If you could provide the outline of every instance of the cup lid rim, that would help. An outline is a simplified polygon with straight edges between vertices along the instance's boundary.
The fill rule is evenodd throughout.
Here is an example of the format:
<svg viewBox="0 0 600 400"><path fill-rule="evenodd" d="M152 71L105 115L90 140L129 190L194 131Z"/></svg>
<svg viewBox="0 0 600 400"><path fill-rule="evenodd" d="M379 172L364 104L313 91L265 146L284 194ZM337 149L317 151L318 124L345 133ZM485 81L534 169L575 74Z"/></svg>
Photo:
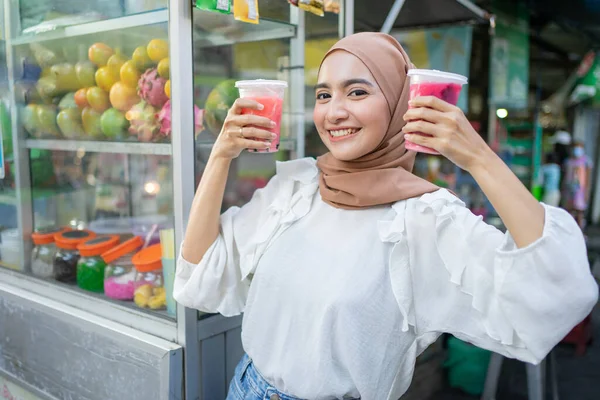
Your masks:
<svg viewBox="0 0 600 400"><path fill-rule="evenodd" d="M417 75L433 77L447 78L461 82L464 84L468 84L468 78L462 75L454 73L436 70L430 69L410 69L407 74L409 77L412 76Z"/></svg>
<svg viewBox="0 0 600 400"><path fill-rule="evenodd" d="M243 80L235 82L235 88L241 88L261 86L271 86L287 88L289 84L285 81L277 80L273 80L258 79L254 80Z"/></svg>

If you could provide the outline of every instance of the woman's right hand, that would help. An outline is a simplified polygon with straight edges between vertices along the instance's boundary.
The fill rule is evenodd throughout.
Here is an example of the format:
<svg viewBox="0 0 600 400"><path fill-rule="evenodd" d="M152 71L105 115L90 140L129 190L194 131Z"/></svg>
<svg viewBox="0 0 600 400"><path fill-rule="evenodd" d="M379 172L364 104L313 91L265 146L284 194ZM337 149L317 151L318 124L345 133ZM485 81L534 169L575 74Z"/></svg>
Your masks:
<svg viewBox="0 0 600 400"><path fill-rule="evenodd" d="M273 128L277 125L268 118L250 114L242 114L242 109L261 110L265 107L254 100L246 98L238 98L231 107L225 120L221 131L216 141L212 151L212 156L231 160L239 156L242 151L246 149L257 149L261 150L270 148L271 144L271 140L275 139L276 135L266 129Z"/></svg>

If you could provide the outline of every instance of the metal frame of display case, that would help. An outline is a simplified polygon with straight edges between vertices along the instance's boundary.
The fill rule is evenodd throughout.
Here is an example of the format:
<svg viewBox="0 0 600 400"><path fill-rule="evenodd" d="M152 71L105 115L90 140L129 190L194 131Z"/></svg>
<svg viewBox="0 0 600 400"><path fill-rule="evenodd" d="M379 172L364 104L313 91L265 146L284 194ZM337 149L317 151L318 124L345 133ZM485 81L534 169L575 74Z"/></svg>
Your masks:
<svg viewBox="0 0 600 400"><path fill-rule="evenodd" d="M200 41L200 47L219 46L243 42L290 38L289 64L291 131L295 133L294 140L282 142L282 149L293 150L292 158L304 157L305 113L305 85L304 68L305 33L304 12L290 5L290 23L263 20L258 26L240 23L240 30L229 36L210 34L195 35L192 1L168 0L168 8L105 20L88 22L32 36L19 36L19 0L4 0L6 43L10 98L10 107L16 187L14 203L17 214L17 226L24 239L29 237L33 229L33 207L29 159L29 149L38 149L108 153L162 155L172 155L174 216L176 250L180 247L194 194L195 148L208 148L212 144L196 143L193 135L180 133L194 131L193 95L193 66L192 49L195 41ZM15 88L17 64L15 47L37 42L144 26L159 23L168 23L171 71L172 99L172 143L122 143L90 141L26 139L20 126ZM21 273L0 268L0 280L4 286L14 288L21 293L32 293L32 298L44 299L58 307L76 311L70 313L88 315L91 321L99 318L110 322L111 327L128 335L135 331L181 345L184 349L183 366L184 375L183 391L185 399L207 399L207 389L202 378L206 376L222 378L225 372L220 371L215 376L211 362L221 354L202 344L206 341L225 342L224 332L240 332L241 317L227 318L217 315L198 320L198 312L177 304L177 321L91 295L57 283L44 281ZM353 33L354 12L354 0L344 0L338 19L339 37ZM20 254L20 266L28 270L31 245L25 239ZM207 18L234 18L211 13ZM181 384L179 377L174 377L174 385ZM180 395L174 394L168 398L179 399Z"/></svg>

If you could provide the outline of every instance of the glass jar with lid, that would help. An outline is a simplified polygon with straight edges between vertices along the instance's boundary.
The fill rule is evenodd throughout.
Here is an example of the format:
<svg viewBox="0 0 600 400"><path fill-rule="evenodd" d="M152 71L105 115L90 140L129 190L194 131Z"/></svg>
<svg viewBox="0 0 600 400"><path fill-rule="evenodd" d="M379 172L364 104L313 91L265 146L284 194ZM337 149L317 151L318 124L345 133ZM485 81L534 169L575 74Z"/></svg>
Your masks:
<svg viewBox="0 0 600 400"><path fill-rule="evenodd" d="M144 242L140 237L135 236L101 255L107 265L105 269L104 282L104 293L107 297L118 300L133 300L134 296L134 284L136 272L132 259L135 253L143 246Z"/></svg>
<svg viewBox="0 0 600 400"><path fill-rule="evenodd" d="M93 238L86 241L77 246L81 256L77 264L77 285L82 289L93 292L102 293L104 290L104 276L106 264L101 255L117 246L119 242L119 237L115 235L107 235Z"/></svg>
<svg viewBox="0 0 600 400"><path fill-rule="evenodd" d="M134 301L137 306L144 308L149 308L157 310L166 308L166 294L163 282L162 267L162 252L160 244L155 244L140 251L134 256L132 260L136 270L136 275L134 285L135 290L134 295Z"/></svg>
<svg viewBox="0 0 600 400"><path fill-rule="evenodd" d="M31 271L34 276L46 279L53 277L53 267L54 259L57 249L54 236L58 233L64 231L64 228L47 227L49 228L40 229L32 234L32 239L34 246L31 256Z"/></svg>
<svg viewBox="0 0 600 400"><path fill-rule="evenodd" d="M55 235L55 241L57 248L53 264L53 271L54 279L61 282L72 283L76 282L77 264L81 256L77 248L78 245L85 241L95 237L96 233L86 230L66 230Z"/></svg>

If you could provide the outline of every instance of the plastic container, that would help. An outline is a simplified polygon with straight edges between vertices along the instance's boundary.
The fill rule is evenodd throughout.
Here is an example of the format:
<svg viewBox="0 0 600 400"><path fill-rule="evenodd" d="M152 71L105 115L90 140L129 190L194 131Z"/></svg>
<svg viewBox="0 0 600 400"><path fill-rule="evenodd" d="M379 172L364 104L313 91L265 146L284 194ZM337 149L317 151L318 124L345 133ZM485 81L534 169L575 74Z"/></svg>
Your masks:
<svg viewBox="0 0 600 400"><path fill-rule="evenodd" d="M54 279L61 282L72 283L76 282L77 270L77 265L81 255L77 249L78 245L97 236L95 233L87 230L68 230L55 234L55 242L57 247L57 251L54 258L53 267L53 271Z"/></svg>
<svg viewBox="0 0 600 400"><path fill-rule="evenodd" d="M166 294L163 281L162 270L162 252L160 244L156 244L148 247L135 254L132 260L136 270L134 285L135 290L134 295L134 303L141 308L162 309L166 308Z"/></svg>
<svg viewBox="0 0 600 400"><path fill-rule="evenodd" d="M255 80L238 81L234 84L239 91L241 98L248 98L256 101L265 107L261 110L242 109L242 114L252 114L268 118L276 123L275 127L268 130L276 135L276 138L272 140L269 148L260 150L256 149L248 150L253 152L268 153L279 151L281 123L285 90L288 85L285 81L259 79Z"/></svg>
<svg viewBox="0 0 600 400"><path fill-rule="evenodd" d="M463 85L467 84L468 80L464 75L457 74L435 70L419 69L410 69L407 74L410 79L410 94L409 99L422 96L435 96L453 105L456 105ZM440 153L428 147L422 146L406 141L405 148L409 150L436 155ZM414 132L417 134L424 135L422 132Z"/></svg>
<svg viewBox="0 0 600 400"><path fill-rule="evenodd" d="M102 254L118 245L119 241L119 237L114 234L109 236L102 236L91 239L79 244L77 248L81 257L77 264L77 285L82 289L93 292L103 293L104 289L104 277L106 264L101 255Z"/></svg>
<svg viewBox="0 0 600 400"><path fill-rule="evenodd" d="M34 246L31 256L31 266L32 274L35 276L46 279L53 277L53 264L57 249L55 242L55 236L56 234L65 230L64 228L52 228L41 229L32 234L32 239Z"/></svg>
<svg viewBox="0 0 600 400"><path fill-rule="evenodd" d="M143 245L143 240L138 236L126 241L114 248L102 254L102 257L107 265L105 269L104 282L104 293L107 297L118 300L133 300L135 291L134 286L136 271L132 260L133 256Z"/></svg>

